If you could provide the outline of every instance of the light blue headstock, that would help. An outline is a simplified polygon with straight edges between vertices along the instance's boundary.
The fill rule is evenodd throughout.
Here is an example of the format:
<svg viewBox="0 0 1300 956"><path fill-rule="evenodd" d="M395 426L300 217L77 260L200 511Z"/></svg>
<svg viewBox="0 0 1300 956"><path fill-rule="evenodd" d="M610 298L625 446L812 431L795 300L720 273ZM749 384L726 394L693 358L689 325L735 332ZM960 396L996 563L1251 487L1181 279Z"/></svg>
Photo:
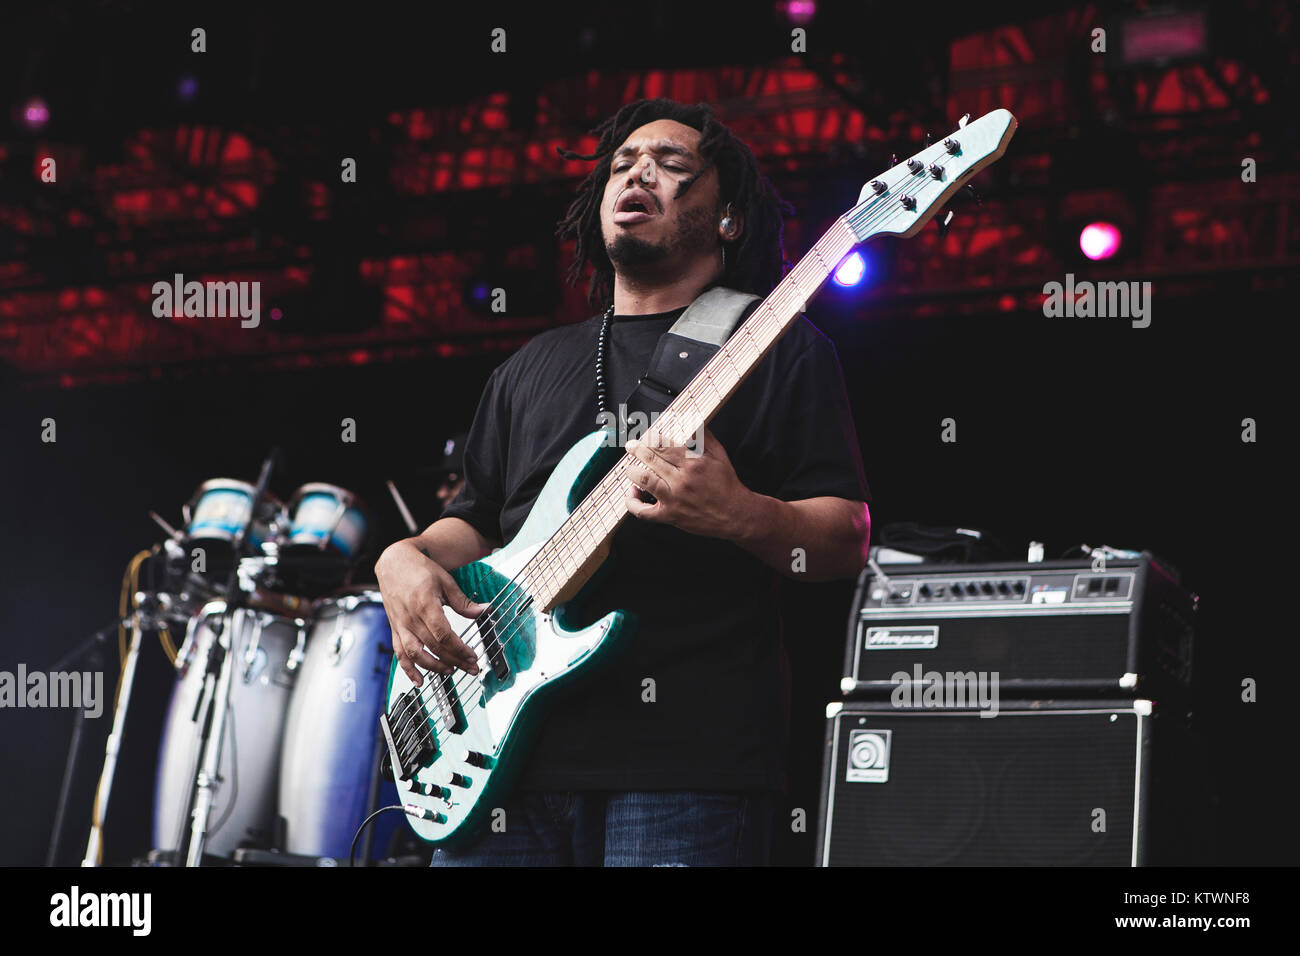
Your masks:
<svg viewBox="0 0 1300 956"><path fill-rule="evenodd" d="M997 159L1003 154L1017 126L1016 118L1004 108L990 112L973 122L962 121L956 130L864 185L857 204L844 217L860 242L877 235L912 236L942 208L943 204L977 172Z"/></svg>

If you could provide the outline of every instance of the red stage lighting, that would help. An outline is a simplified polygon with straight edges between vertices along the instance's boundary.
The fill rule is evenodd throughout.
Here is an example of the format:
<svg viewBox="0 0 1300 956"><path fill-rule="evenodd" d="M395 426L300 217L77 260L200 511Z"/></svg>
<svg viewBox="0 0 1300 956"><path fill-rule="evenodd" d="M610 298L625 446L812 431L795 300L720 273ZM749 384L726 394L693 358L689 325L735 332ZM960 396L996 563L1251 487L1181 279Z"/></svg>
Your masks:
<svg viewBox="0 0 1300 956"><path fill-rule="evenodd" d="M1208 54L1208 25L1205 10L1188 10L1147 14L1122 20L1120 24L1122 60L1125 64L1166 63L1179 60L1205 58Z"/></svg>

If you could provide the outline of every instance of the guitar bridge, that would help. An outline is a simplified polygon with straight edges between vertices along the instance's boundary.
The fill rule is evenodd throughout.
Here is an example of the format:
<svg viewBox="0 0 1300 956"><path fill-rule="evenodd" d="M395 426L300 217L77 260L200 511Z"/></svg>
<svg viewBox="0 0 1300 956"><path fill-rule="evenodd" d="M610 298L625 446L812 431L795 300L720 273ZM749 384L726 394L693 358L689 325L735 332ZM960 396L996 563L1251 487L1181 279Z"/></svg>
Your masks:
<svg viewBox="0 0 1300 956"><path fill-rule="evenodd" d="M434 758L437 752L437 744L424 703L418 688L413 687L396 700L389 714L381 715L380 722L389 750L390 760L398 779L414 779L415 775Z"/></svg>

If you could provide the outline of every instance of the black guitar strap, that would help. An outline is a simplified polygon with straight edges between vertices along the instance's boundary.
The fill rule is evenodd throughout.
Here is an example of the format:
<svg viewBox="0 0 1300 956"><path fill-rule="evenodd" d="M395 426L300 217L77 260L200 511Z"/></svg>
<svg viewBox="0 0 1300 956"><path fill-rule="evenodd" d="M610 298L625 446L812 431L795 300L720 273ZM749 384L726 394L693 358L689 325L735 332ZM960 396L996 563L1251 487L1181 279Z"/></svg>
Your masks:
<svg viewBox="0 0 1300 956"><path fill-rule="evenodd" d="M761 297L715 285L700 295L662 336L655 347L649 367L625 402L627 413L641 412L647 415L663 411L675 396L683 390L759 302Z"/></svg>

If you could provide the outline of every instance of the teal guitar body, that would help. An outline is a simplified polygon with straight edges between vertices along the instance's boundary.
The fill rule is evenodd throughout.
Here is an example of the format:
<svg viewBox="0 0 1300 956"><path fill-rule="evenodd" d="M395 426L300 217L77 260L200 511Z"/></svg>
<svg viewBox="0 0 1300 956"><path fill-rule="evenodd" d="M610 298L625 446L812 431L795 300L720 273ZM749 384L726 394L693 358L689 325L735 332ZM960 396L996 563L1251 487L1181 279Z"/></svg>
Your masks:
<svg viewBox="0 0 1300 956"><path fill-rule="evenodd" d="M451 627L478 654L480 671L477 676L458 670L448 675L426 672L418 689L395 663L390 672L386 712L381 720L395 781L415 833L432 844L454 846L475 836L505 799L549 698L608 655L619 640L630 635L635 625L631 615L615 610L586 627L570 628L582 591L547 613L541 607L540 591L527 583L538 574L534 559L539 549L554 537L575 508L622 454L601 430L579 441L565 454L542 489L520 531L505 548L451 572L460 587L473 601L491 605L474 621L443 608Z"/></svg>

